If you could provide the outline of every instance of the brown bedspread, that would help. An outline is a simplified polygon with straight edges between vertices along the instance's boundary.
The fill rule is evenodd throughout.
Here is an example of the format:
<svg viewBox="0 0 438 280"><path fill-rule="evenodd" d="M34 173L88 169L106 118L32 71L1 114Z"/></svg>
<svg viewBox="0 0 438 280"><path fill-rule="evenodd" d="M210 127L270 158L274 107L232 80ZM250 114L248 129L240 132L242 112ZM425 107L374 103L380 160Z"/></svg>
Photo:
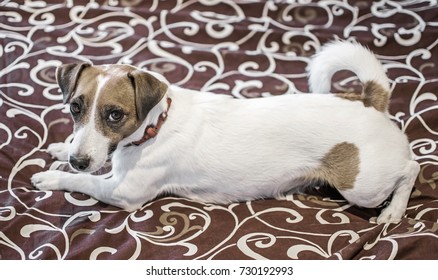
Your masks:
<svg viewBox="0 0 438 280"><path fill-rule="evenodd" d="M437 146L438 124L438 8L430 1L319 1L220 1L135 0L57 1L25 1L2 0L0 4L0 259L313 259L438 259L438 153ZM306 195L292 195L280 200L271 199L227 205L210 205L173 197L158 198L132 214L96 201L85 195L74 193L37 191L29 184L32 173L59 166L44 151L49 143L64 141L72 133L72 122L68 113L63 107L54 76L55 67L61 64L81 60L96 63L127 63L163 73L170 81L184 87L232 95L237 98L254 98L308 91L305 69L310 57L323 43L335 38L356 40L368 46L382 61L392 82L391 115L400 128L408 134L413 152L421 165L421 171L410 200L406 215L399 224L377 225L369 223L369 218L377 215L381 209L362 209L349 205L329 187L323 186ZM351 73L342 72L334 77L334 91L361 89Z"/></svg>

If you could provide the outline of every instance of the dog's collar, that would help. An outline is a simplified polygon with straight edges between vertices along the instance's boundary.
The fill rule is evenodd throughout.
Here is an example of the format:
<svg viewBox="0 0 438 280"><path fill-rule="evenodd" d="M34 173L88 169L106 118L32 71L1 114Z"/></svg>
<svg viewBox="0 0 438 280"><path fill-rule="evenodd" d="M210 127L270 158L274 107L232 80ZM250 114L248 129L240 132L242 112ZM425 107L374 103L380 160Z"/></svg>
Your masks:
<svg viewBox="0 0 438 280"><path fill-rule="evenodd" d="M134 141L126 145L125 147L134 146L138 146L142 144L150 139L155 137L158 133L161 127L166 120L167 118L170 107L172 101L171 98L167 98L167 103L168 105L167 110L160 114L156 125L148 125L145 129L144 135L143 136L140 140Z"/></svg>

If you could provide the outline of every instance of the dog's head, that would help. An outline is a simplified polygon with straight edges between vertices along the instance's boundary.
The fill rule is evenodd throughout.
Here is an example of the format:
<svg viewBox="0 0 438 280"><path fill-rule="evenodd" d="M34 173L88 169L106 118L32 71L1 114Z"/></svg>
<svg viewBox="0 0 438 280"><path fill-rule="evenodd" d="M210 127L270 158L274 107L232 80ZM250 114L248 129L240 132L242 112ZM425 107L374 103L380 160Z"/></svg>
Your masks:
<svg viewBox="0 0 438 280"><path fill-rule="evenodd" d="M63 95L63 103L69 103L72 117L74 121L74 137L69 150L69 162L74 169L83 172L94 172L101 168L115 150L120 141L133 133L139 128L149 112L163 97L167 90L167 85L150 74L146 72L129 65L109 65L95 66L85 63L67 64L57 67L56 78Z"/></svg>

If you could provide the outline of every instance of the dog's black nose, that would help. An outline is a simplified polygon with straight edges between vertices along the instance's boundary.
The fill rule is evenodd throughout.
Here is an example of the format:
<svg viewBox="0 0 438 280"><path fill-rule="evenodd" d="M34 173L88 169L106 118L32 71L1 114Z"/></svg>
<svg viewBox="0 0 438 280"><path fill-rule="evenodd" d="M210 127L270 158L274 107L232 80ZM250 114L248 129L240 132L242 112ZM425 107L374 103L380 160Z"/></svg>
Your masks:
<svg viewBox="0 0 438 280"><path fill-rule="evenodd" d="M69 161L69 162L73 168L79 171L83 171L87 169L90 163L90 158L88 157L78 157L70 156Z"/></svg>

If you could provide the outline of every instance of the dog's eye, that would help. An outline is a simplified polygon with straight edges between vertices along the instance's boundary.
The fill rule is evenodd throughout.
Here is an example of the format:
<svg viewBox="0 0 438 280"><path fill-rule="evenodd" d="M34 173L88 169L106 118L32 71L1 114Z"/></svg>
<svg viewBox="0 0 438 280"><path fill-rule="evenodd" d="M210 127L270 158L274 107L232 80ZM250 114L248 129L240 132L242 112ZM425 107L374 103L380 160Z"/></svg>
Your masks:
<svg viewBox="0 0 438 280"><path fill-rule="evenodd" d="M79 103L74 102L70 104L70 110L73 115L77 115L80 114L81 110L81 105L80 107Z"/></svg>
<svg viewBox="0 0 438 280"><path fill-rule="evenodd" d="M124 116L124 115L123 111L119 110L113 110L109 115L108 120L109 118L109 121L113 122L117 122L121 120Z"/></svg>

